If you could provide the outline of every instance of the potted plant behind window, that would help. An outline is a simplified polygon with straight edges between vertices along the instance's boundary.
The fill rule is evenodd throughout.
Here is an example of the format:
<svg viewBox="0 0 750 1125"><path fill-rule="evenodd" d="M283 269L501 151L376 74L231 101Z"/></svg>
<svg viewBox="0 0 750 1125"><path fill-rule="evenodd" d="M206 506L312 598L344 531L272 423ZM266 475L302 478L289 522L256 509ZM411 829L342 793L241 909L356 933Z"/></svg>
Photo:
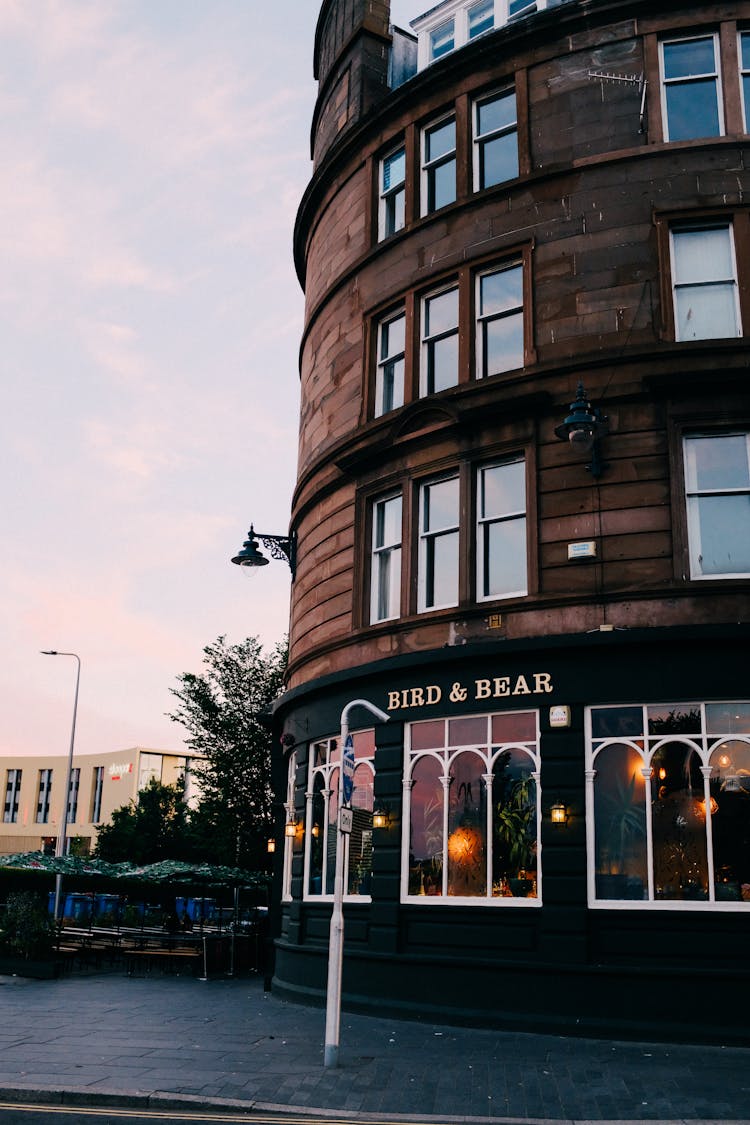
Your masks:
<svg viewBox="0 0 750 1125"><path fill-rule="evenodd" d="M513 897L529 897L534 895L536 866L536 787L534 779L530 773L512 781L507 777L502 787L504 791L496 806L495 825L496 848L498 852L495 864L496 870L504 868L508 886ZM501 768L508 764L501 762Z"/></svg>

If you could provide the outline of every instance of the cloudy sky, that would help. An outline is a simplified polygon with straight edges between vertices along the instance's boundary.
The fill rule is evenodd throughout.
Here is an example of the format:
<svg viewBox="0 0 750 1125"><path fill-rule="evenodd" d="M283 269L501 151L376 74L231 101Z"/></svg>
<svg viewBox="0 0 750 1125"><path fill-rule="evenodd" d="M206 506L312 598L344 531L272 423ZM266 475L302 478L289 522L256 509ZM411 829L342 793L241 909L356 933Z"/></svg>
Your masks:
<svg viewBox="0 0 750 1125"><path fill-rule="evenodd" d="M270 647L287 631L289 572L278 561L250 577L229 564L252 520L262 532L286 532L295 472L298 395L297 360L303 301L292 266L291 238L296 208L309 176L309 128L315 94L311 56L319 0L267 4L257 0L0 0L0 272L2 517L0 659L0 755L67 752L76 661L39 655L44 647L77 652L82 662L76 750L93 754L137 745L180 748L182 730L165 717L178 673L200 670L202 647L223 633L233 642L255 633ZM393 20L403 25L431 4L394 0Z"/></svg>

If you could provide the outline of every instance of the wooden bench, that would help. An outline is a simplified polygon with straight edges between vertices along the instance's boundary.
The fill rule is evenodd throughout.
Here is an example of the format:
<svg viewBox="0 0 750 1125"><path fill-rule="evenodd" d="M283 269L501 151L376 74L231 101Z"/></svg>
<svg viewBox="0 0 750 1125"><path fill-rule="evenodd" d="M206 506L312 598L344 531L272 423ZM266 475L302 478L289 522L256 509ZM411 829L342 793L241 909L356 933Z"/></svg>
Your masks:
<svg viewBox="0 0 750 1125"><path fill-rule="evenodd" d="M144 948L140 949L127 949L123 951L128 976L133 976L138 964L143 964L145 973L149 974L155 965L161 966L162 971L179 974L180 968L189 967L195 972L199 967L201 959L200 950L195 948L186 949L182 948Z"/></svg>

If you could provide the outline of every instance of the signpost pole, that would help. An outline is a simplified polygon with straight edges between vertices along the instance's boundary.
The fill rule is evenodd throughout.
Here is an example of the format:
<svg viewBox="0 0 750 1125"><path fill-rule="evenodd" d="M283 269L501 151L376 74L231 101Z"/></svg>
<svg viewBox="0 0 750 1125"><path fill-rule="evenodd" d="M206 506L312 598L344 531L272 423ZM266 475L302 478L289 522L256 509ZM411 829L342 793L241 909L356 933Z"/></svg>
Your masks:
<svg viewBox="0 0 750 1125"><path fill-rule="evenodd" d="M348 703L342 710L340 726L340 764L338 794L337 839L333 906L330 925L324 1061L324 1068L337 1067L339 1050L344 929L343 906L345 833L342 829L345 797L347 806L350 806L354 767L353 746L350 739L348 718L350 710L357 706L367 709L382 722L388 722L389 716L370 702L358 698Z"/></svg>

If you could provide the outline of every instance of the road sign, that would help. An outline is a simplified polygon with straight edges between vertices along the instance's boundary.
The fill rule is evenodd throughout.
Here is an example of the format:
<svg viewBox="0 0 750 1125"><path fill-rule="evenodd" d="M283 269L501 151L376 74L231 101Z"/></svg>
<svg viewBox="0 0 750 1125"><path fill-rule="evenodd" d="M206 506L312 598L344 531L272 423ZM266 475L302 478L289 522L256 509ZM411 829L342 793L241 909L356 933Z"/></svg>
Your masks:
<svg viewBox="0 0 750 1125"><path fill-rule="evenodd" d="M352 832L353 824L353 810L348 807L343 807L340 809L339 824L340 833L349 834Z"/></svg>
<svg viewBox="0 0 750 1125"><path fill-rule="evenodd" d="M344 803L349 804L351 801L353 790L353 780L355 764L355 756L354 752L353 739L351 735L347 735L344 746L342 761L342 773L343 793Z"/></svg>

